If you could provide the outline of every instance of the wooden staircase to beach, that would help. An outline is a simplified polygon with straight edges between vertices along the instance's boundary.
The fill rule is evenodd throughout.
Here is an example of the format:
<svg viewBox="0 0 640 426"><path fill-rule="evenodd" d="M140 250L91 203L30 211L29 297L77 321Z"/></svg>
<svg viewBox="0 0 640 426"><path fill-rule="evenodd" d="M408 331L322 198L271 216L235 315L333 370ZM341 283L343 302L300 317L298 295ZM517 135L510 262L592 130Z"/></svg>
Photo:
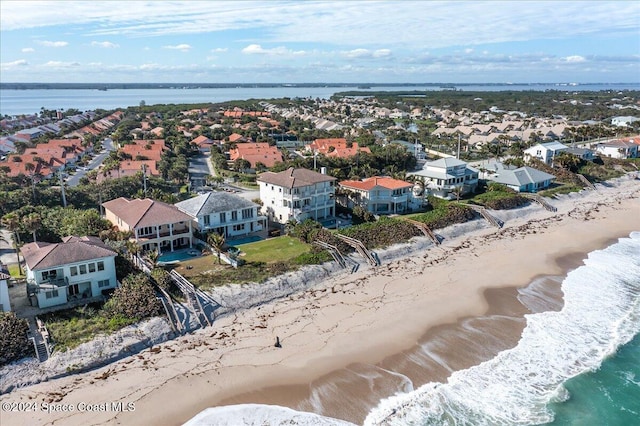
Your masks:
<svg viewBox="0 0 640 426"><path fill-rule="evenodd" d="M432 240L435 245L439 245L441 244L441 240L439 236L438 236L424 223L407 218L401 218L404 220L412 224L422 231L424 235L428 237Z"/></svg>
<svg viewBox="0 0 640 426"><path fill-rule="evenodd" d="M525 193L523 193L519 194L538 203L539 204L548 211L552 212L556 212L557 208L549 203L541 196L537 194Z"/></svg>
<svg viewBox="0 0 640 426"><path fill-rule="evenodd" d="M174 270L172 270L169 275L173 281L183 294L187 300L192 312L193 312L200 325L204 328L212 325L202 306L198 293L192 283L185 279L184 277Z"/></svg>
<svg viewBox="0 0 640 426"><path fill-rule="evenodd" d="M490 214L485 207L472 204L464 204L468 207L479 213L480 215L492 225L498 228L502 228L504 222Z"/></svg>
<svg viewBox="0 0 640 426"><path fill-rule="evenodd" d="M348 256L344 256L335 246L320 240L313 241L313 243L324 249L328 251L339 266L343 269L347 267L347 263L351 264L351 274L357 271L359 267L359 264Z"/></svg>
<svg viewBox="0 0 640 426"><path fill-rule="evenodd" d="M27 320L29 328L28 336L33 344L35 354L40 363L47 360L51 354L50 337L47 329L43 322L36 317L29 317Z"/></svg>
<svg viewBox="0 0 640 426"><path fill-rule="evenodd" d="M597 189L594 184L589 181L585 176L581 174L577 174L577 175L580 180L585 186L588 189L592 190L596 190Z"/></svg>
<svg viewBox="0 0 640 426"><path fill-rule="evenodd" d="M373 266L380 266L380 261L378 257L375 253L368 250L360 240L340 234L333 234L338 238L345 242L351 246L360 254Z"/></svg>

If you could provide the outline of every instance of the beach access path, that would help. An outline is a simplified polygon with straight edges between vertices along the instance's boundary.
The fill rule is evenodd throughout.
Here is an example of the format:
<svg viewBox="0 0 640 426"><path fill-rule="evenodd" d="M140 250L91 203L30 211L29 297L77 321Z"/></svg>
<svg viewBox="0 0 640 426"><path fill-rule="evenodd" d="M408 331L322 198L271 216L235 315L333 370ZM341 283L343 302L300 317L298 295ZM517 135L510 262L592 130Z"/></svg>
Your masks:
<svg viewBox="0 0 640 426"><path fill-rule="evenodd" d="M499 230L479 220L437 231L446 238L440 246L413 243L378 252L383 264L376 268L364 265L356 274L335 273L308 289L218 318L214 326L158 345L98 369L14 390L0 397L3 403L30 403L39 409L31 412L2 412L2 425L164 424L182 424L202 410L241 394L268 387L307 384L321 376L354 363L377 363L410 347L430 328L485 313L489 304L482 294L486 289L528 285L536 275L563 275L567 271L559 260L568 256L584 255L634 231L640 231L637 219L640 215L640 181L626 177L589 191L566 195L551 201L559 210L552 213L536 205L500 213L505 226ZM85 407L114 403L119 407L134 407L136 411L126 410L88 411ZM73 411L48 413L42 409L45 403L55 407L72 407ZM283 347L274 347L277 336Z"/></svg>

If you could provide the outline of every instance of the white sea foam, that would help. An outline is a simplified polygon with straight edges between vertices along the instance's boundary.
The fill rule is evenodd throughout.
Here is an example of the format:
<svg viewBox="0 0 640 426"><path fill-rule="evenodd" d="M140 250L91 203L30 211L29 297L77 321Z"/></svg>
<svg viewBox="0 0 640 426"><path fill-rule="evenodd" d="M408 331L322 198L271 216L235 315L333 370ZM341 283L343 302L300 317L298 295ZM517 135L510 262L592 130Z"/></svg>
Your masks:
<svg viewBox="0 0 640 426"><path fill-rule="evenodd" d="M351 423L340 420L321 416L311 413L302 412L279 406L255 404L241 404L235 405L209 408L201 412L185 424L185 426L209 426L213 425L220 426L258 426L267 425L271 426L282 425L321 426L355 426Z"/></svg>
<svg viewBox="0 0 640 426"><path fill-rule="evenodd" d="M640 232L636 232L605 249L590 253L584 265L569 273L562 285L565 302L561 311L527 315L527 325L517 346L476 367L454 373L445 384L429 383L410 393L398 395L384 400L365 419L365 425L447 424L466 425L519 425L545 423L552 420L551 413L547 408L548 403L566 398L566 391L562 385L568 379L586 371L598 368L604 358L613 353L640 331Z"/></svg>

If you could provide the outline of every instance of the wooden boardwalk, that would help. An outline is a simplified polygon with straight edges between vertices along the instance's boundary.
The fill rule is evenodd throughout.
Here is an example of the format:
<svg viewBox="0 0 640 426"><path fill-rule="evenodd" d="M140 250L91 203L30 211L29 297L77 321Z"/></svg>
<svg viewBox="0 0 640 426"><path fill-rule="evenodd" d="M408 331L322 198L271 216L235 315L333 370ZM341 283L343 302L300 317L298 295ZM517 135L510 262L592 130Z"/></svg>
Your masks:
<svg viewBox="0 0 640 426"><path fill-rule="evenodd" d="M541 205L541 206L547 210L552 212L556 212L557 208L546 201L544 198L537 194L525 193L521 193L521 195L536 202Z"/></svg>
<svg viewBox="0 0 640 426"><path fill-rule="evenodd" d="M498 228L502 228L504 222L490 214L487 209L481 206L470 204L463 204L477 212L486 220L492 225Z"/></svg>
<svg viewBox="0 0 640 426"><path fill-rule="evenodd" d="M361 241L341 234L333 234L338 238L342 240L351 246L369 262L373 266L380 266L380 261L375 253L368 250Z"/></svg>
<svg viewBox="0 0 640 426"><path fill-rule="evenodd" d="M424 223L407 218L400 217L401 219L406 221L412 224L422 231L424 235L428 237L433 241L435 245L441 245L441 238L437 235Z"/></svg>

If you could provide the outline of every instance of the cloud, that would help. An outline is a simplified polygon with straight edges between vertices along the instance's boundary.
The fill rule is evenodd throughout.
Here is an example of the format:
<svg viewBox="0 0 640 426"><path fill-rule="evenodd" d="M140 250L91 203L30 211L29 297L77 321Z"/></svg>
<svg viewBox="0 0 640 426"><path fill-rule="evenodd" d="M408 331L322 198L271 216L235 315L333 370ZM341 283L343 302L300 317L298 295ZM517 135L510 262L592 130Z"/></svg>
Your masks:
<svg viewBox="0 0 640 426"><path fill-rule="evenodd" d="M576 63L585 62L586 60L586 58L582 56L576 55L572 55L574 56L569 56L564 58L566 62L572 63Z"/></svg>
<svg viewBox="0 0 640 426"><path fill-rule="evenodd" d="M69 43L65 41L37 41L37 43L43 46L48 47L52 47L56 48L69 46L68 45Z"/></svg>
<svg viewBox="0 0 640 426"><path fill-rule="evenodd" d="M171 45L163 46L164 49L177 50L179 50L183 52L187 52L191 50L189 49L192 49L192 46L188 44L180 44L178 45Z"/></svg>
<svg viewBox="0 0 640 426"><path fill-rule="evenodd" d="M21 49L21 52L24 53L30 53L35 52L35 49L31 48L25 48Z"/></svg>
<svg viewBox="0 0 640 426"><path fill-rule="evenodd" d="M348 59L363 59L384 58L392 56L392 53L390 49L383 49L371 50L362 48L358 48L353 50L340 52L341 56Z"/></svg>
<svg viewBox="0 0 640 426"><path fill-rule="evenodd" d="M81 66L81 64L77 62L73 62L53 61L49 61L43 65L44 67L55 68L66 68L77 67Z"/></svg>
<svg viewBox="0 0 640 426"><path fill-rule="evenodd" d="M243 48L241 52L248 55L256 54L261 55L286 56L303 56L307 53L304 51L294 51L282 46L277 47L269 49L264 49L261 45L257 44L252 44L244 48Z"/></svg>
<svg viewBox="0 0 640 426"><path fill-rule="evenodd" d="M91 46L105 48L116 48L120 47L119 45L108 41L101 42L93 41L92 43L91 41Z"/></svg>
<svg viewBox="0 0 640 426"><path fill-rule="evenodd" d="M228 51L228 48L214 48L216 49L212 49L211 52L216 53L223 53Z"/></svg>
<svg viewBox="0 0 640 426"><path fill-rule="evenodd" d="M0 63L0 67L4 69L8 69L22 67L27 66L30 64L25 60L18 60L4 63Z"/></svg>

